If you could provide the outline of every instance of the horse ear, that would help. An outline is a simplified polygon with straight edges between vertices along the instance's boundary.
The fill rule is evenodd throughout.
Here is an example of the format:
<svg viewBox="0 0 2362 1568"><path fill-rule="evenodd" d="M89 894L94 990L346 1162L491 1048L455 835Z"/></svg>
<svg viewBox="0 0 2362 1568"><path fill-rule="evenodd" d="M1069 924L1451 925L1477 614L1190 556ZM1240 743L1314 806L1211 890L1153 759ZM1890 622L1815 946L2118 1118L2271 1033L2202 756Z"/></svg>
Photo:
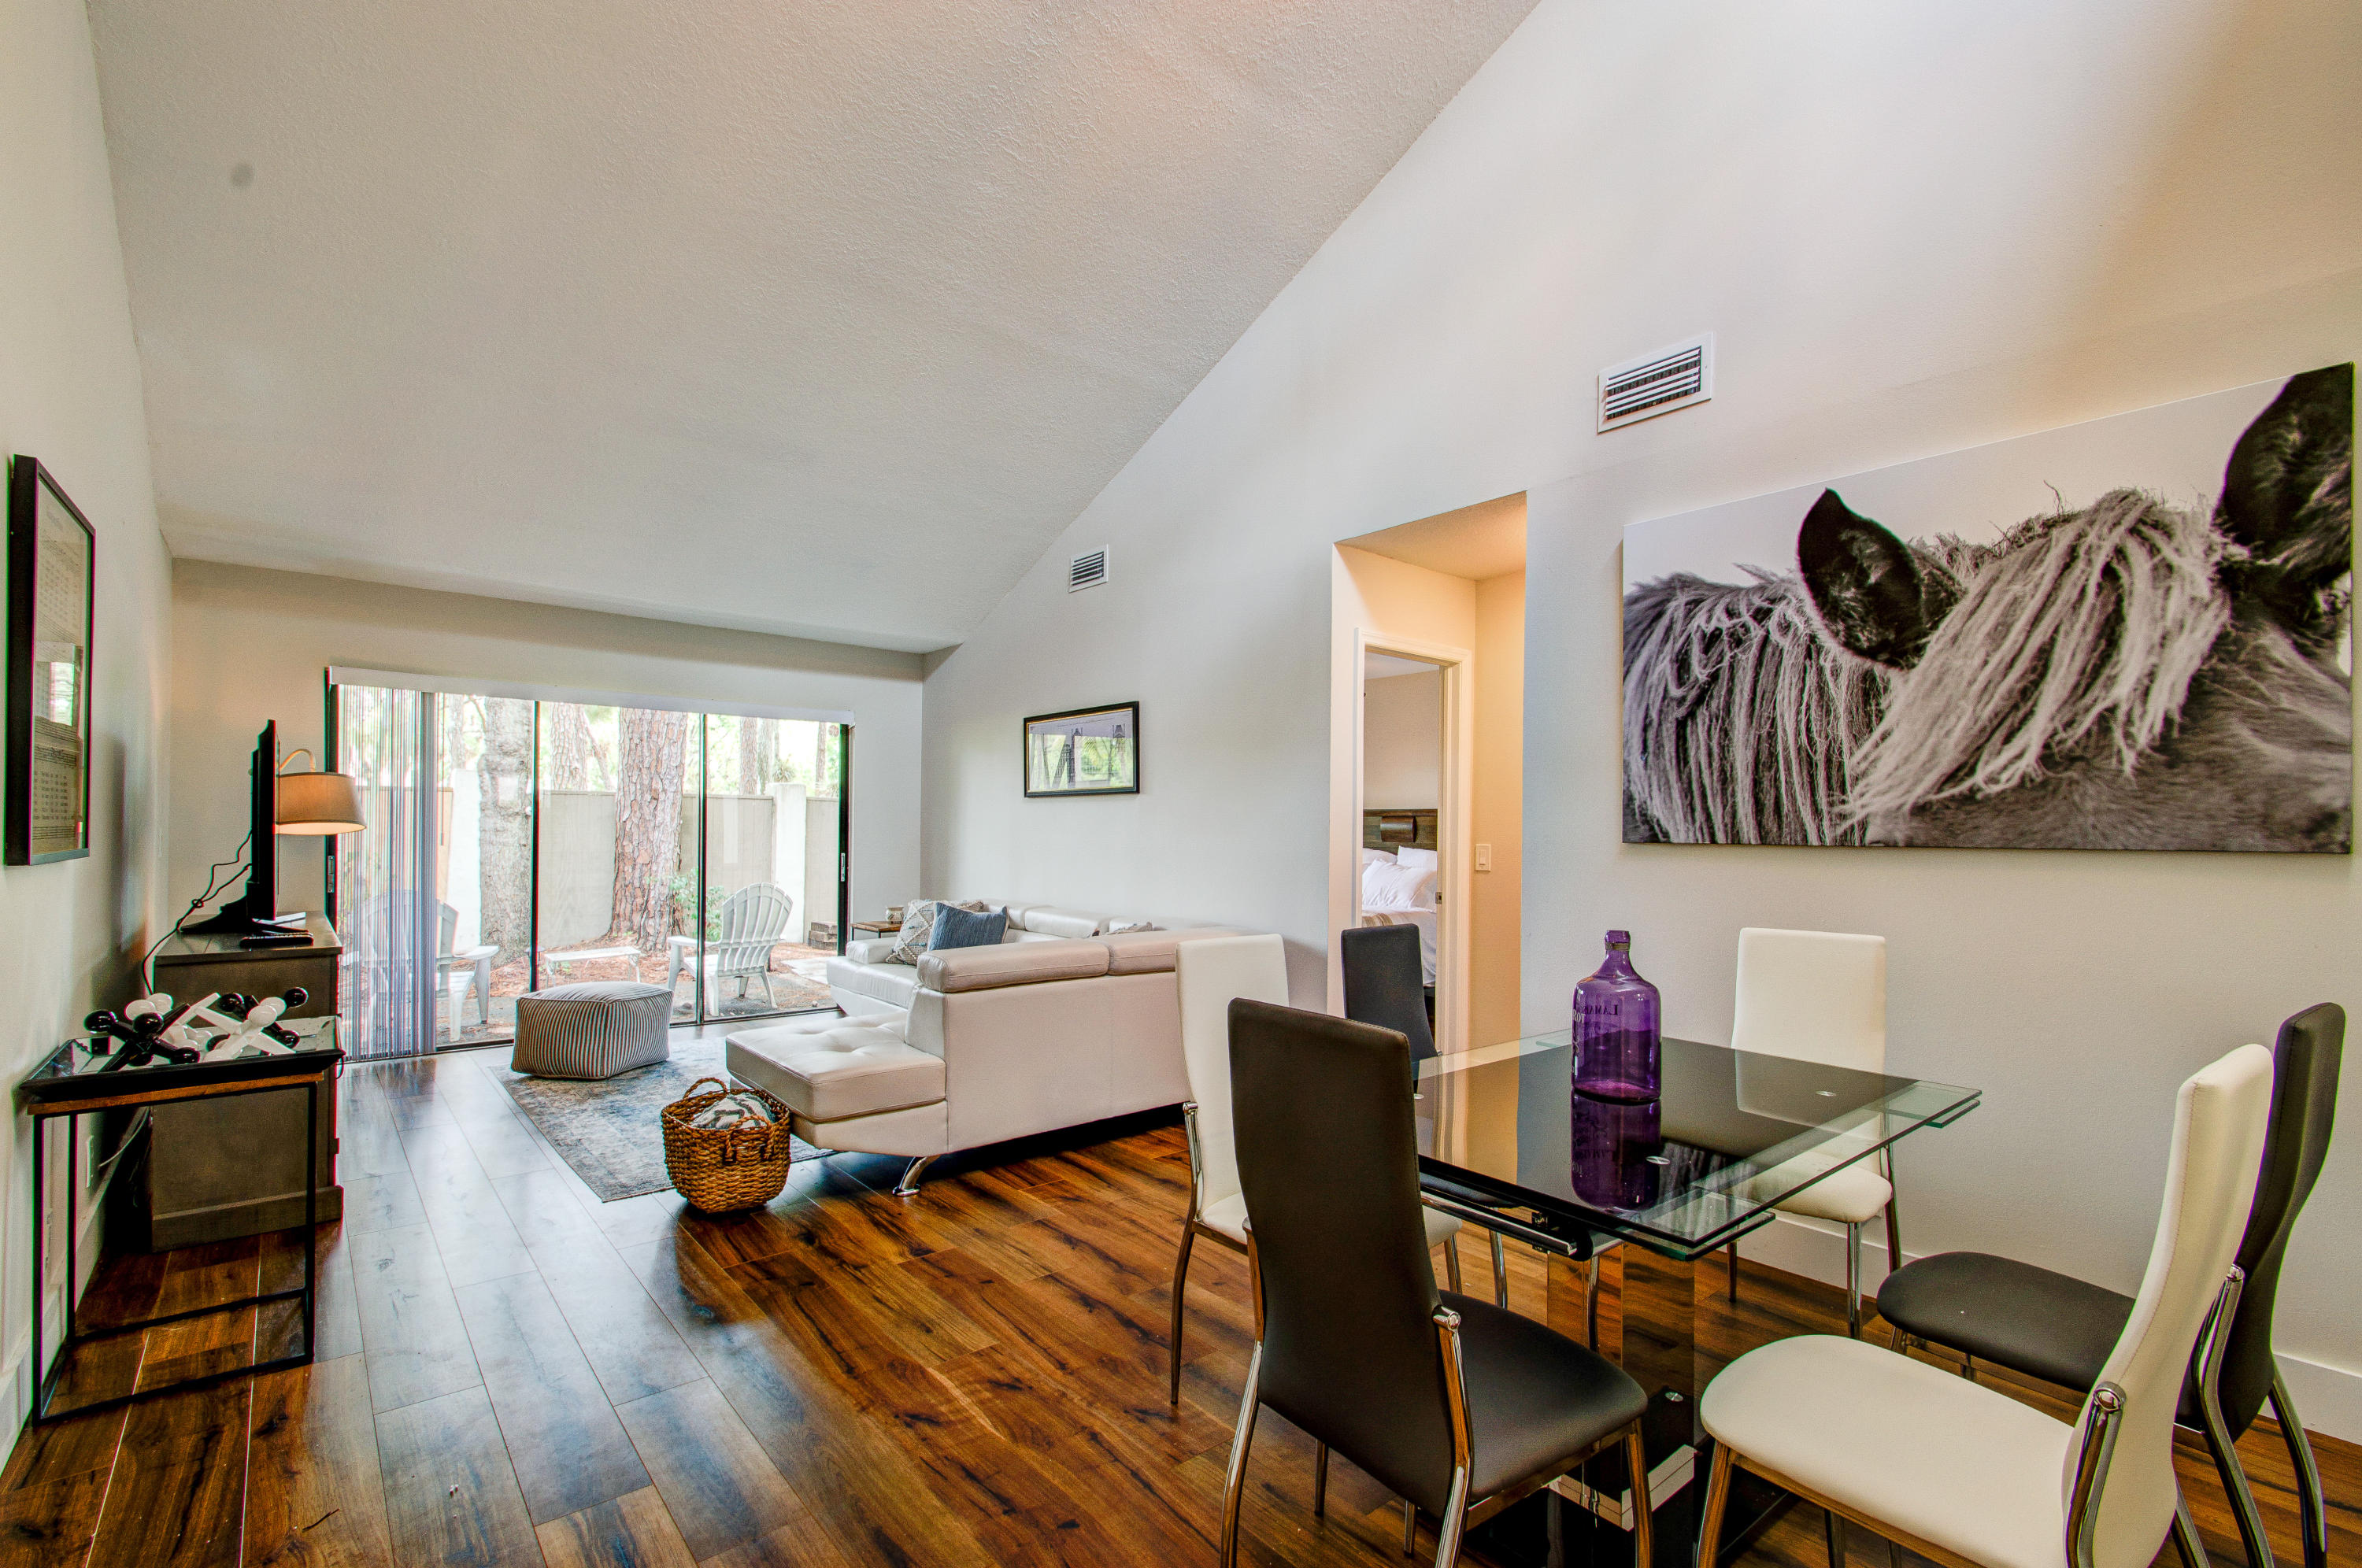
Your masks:
<svg viewBox="0 0 2362 1568"><path fill-rule="evenodd" d="M1853 513L1833 490L1825 490L1801 525L1796 548L1804 580L1820 616L1842 646L1863 657L1898 668L1910 668L1924 653L1930 636L1958 596L1944 583L1931 581L1910 547L1877 523Z"/></svg>
<svg viewBox="0 0 2362 1568"><path fill-rule="evenodd" d="M2351 569L2350 465L2353 425L2354 366L2350 363L2291 376L2275 400L2241 436L2229 459L2215 520L2224 534L2250 551L2253 571L2287 589L2305 593L2326 586Z"/></svg>

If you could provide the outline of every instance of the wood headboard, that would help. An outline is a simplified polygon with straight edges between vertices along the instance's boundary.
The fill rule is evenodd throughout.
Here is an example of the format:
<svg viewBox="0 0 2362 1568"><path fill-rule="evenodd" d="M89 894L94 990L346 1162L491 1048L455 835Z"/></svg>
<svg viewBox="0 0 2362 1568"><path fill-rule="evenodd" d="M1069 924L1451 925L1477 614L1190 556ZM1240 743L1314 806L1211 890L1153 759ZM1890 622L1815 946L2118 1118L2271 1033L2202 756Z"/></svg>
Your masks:
<svg viewBox="0 0 2362 1568"><path fill-rule="evenodd" d="M1432 850L1438 848L1438 810L1430 808L1409 809L1371 809L1363 811L1363 847L1393 849L1407 846Z"/></svg>

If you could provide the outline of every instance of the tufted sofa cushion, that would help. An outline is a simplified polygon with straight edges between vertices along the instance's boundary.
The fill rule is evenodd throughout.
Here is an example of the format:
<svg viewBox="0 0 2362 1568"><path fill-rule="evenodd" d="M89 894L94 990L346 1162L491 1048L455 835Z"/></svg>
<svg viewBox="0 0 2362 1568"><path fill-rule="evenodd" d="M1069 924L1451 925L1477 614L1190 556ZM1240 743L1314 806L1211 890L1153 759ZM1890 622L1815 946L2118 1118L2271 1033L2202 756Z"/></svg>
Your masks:
<svg viewBox="0 0 2362 1568"><path fill-rule="evenodd" d="M802 1117L816 1123L933 1103L944 1098L944 1065L941 1058L911 1047L889 1028L843 1018L819 1017L772 1027L731 1033L725 1040L725 1066L734 1077L772 1092Z"/></svg>

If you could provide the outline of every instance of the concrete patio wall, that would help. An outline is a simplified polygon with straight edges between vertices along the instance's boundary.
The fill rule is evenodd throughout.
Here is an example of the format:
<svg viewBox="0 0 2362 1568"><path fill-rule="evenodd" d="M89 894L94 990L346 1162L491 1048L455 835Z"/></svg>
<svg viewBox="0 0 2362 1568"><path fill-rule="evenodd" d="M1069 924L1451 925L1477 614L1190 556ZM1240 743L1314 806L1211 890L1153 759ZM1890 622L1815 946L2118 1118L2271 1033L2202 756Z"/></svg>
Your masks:
<svg viewBox="0 0 2362 1568"><path fill-rule="evenodd" d="M782 785L763 795L717 795L708 798L706 886L732 891L756 882L775 881L797 900L789 937L800 942L811 920L835 920L838 805L835 796L807 797L800 786ZM615 847L615 804L612 791L552 790L542 795L539 937L546 952L587 943L607 931L613 908ZM684 799L679 866L686 870L697 865L698 828L695 798ZM463 933L479 900L474 888L459 889L457 868L462 856L454 850L453 902L460 906ZM777 823L803 817L803 832L778 833Z"/></svg>

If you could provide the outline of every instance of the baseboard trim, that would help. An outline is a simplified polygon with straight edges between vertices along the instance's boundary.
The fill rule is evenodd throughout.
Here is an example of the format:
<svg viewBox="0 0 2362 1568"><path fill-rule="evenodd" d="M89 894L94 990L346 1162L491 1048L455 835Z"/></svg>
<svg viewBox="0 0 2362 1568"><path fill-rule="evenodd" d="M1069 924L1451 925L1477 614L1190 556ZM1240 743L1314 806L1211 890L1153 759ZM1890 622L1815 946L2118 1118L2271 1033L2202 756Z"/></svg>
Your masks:
<svg viewBox="0 0 2362 1568"><path fill-rule="evenodd" d="M2362 1373L2279 1353L2277 1356L2286 1385L2309 1431L2362 1443ZM1843 1288L1845 1278L1844 1236L1840 1227L1781 1214L1772 1224L1748 1235L1739 1245L1741 1255L1750 1261ZM1863 1231L1863 1286L1865 1297L1872 1297L1888 1269L1883 1224L1872 1223ZM1923 1255L1904 1249L1905 1263Z"/></svg>

